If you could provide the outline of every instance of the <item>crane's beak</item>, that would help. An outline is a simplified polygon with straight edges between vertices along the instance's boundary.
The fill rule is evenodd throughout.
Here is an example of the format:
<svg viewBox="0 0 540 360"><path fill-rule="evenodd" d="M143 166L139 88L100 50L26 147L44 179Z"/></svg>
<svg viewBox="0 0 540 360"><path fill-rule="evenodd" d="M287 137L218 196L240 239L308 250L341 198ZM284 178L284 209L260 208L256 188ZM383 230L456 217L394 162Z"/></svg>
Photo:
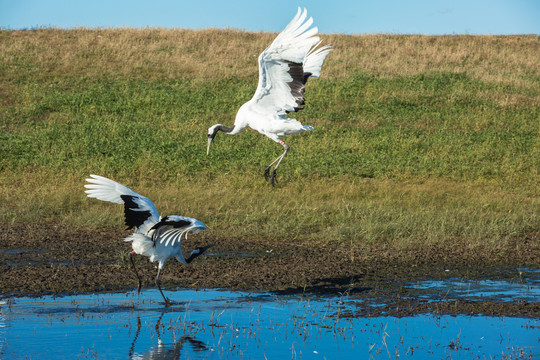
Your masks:
<svg viewBox="0 0 540 360"><path fill-rule="evenodd" d="M214 137L208 137L207 153L207 157L209 154L210 148L213 138Z"/></svg>

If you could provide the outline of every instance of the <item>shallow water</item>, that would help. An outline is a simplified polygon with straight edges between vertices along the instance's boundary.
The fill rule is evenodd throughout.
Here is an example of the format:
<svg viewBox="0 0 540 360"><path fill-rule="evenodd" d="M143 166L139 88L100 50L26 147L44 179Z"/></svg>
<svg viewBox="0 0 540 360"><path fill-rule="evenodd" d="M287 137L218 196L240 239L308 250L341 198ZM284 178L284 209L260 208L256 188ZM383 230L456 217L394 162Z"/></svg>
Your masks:
<svg viewBox="0 0 540 360"><path fill-rule="evenodd" d="M446 300L465 299L475 301L487 301L504 302L517 301L538 302L540 299L540 270L527 268L511 270L514 276L507 279L485 280L472 280L456 278L452 278L441 280L430 280L407 284L405 288L410 290L414 290L414 296L431 300L435 299L440 300Z"/></svg>
<svg viewBox="0 0 540 360"><path fill-rule="evenodd" d="M48 296L37 298L5 298L0 301L0 359L57 359L94 358L103 359L216 358L298 359L383 358L438 358L469 359L477 356L481 359L540 356L540 319L472 316L444 316L422 315L400 318L391 317L345 318L337 316L364 304L350 297L317 297L279 296L266 293L251 293L214 290L175 290L167 289L166 293L174 303L166 308L158 291L154 289L146 289L139 295L133 292L56 297Z"/></svg>

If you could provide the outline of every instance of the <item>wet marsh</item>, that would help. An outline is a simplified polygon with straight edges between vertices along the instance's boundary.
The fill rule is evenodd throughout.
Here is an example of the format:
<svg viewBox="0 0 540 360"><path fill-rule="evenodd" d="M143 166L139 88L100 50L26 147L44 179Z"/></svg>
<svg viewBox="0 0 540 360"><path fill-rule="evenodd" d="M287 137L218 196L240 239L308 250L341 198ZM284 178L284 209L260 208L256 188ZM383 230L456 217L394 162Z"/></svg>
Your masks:
<svg viewBox="0 0 540 360"><path fill-rule="evenodd" d="M0 357L8 359L71 359L78 358L101 359L135 359L178 358L186 359L271 358L291 359L388 358L514 359L527 359L540 355L540 319L531 317L450 315L430 313L402 316L385 315L386 309L395 305L345 293L334 296L296 295L279 295L274 293L215 290L195 290L168 288L167 292L173 302L172 306L165 306L157 289L146 289L139 295L135 292L90 294L69 296L7 297L0 299ZM510 281L436 281L404 284L409 297L437 302L464 299L481 302L495 299L500 302L535 301L540 297L540 277L537 270L523 272L528 285L517 286ZM378 315L366 316L367 311Z"/></svg>

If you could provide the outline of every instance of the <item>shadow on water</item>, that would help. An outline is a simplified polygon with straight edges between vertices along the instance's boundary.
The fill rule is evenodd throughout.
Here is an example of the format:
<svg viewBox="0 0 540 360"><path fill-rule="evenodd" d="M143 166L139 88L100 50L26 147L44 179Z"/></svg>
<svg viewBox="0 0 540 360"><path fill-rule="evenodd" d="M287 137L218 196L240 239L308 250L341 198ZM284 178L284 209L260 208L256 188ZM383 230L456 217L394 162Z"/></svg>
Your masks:
<svg viewBox="0 0 540 360"><path fill-rule="evenodd" d="M422 314L411 316L348 316L361 308L387 306L375 301L367 301L365 297L347 293L332 296L288 295L210 290L166 289L173 302L172 306L165 306L157 289L147 289L138 296L135 292L35 298L0 298L0 359L63 359L84 358L129 359L246 358L315 358L426 358L491 359L528 358L540 355L540 319L534 318ZM446 282L420 282L404 285L406 297L415 294L427 301L441 301L442 297L469 297L479 301L486 297L509 301L510 295L502 290L502 284L482 281L471 283L457 279L450 279ZM509 289L528 299L538 298L538 277L527 277L528 290L513 288L510 282Z"/></svg>

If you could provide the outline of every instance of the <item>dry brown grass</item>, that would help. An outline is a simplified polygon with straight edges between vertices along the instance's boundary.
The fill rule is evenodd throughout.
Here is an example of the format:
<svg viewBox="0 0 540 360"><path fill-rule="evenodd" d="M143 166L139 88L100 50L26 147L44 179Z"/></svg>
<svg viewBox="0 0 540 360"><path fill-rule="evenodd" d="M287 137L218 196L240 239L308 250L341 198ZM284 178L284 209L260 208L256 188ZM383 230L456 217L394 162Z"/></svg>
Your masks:
<svg viewBox="0 0 540 360"><path fill-rule="evenodd" d="M352 71L359 71L382 76L407 75L434 72L449 72L468 73L480 80L516 84L526 87L532 86L530 75L540 76L538 54L540 50L540 37L535 35L513 36L471 36L467 35L451 36L395 35L365 35L351 36L333 35L326 37L327 41L333 44L337 51L333 54L326 70L336 76L345 76Z"/></svg>
<svg viewBox="0 0 540 360"><path fill-rule="evenodd" d="M139 29L121 28L92 30L82 28L69 30L47 29L28 31L0 31L0 61L7 65L16 67L18 61L14 54L27 54L33 58L35 67L26 70L35 71L35 75L43 77L85 73L89 76L102 75L152 79L159 78L207 79L213 77L237 77L253 79L257 71L257 56L274 38L274 33L252 33L235 30L208 29L204 30L160 29L151 28ZM480 80L532 89L536 86L540 72L540 37L535 35L505 36L472 36L468 35L436 36L412 35L323 35L324 42L332 44L335 50L326 62L323 77L332 78L348 77L355 72L367 73L380 76L410 75L433 72L447 72L466 73ZM501 102L520 102L519 98L500 99Z"/></svg>

